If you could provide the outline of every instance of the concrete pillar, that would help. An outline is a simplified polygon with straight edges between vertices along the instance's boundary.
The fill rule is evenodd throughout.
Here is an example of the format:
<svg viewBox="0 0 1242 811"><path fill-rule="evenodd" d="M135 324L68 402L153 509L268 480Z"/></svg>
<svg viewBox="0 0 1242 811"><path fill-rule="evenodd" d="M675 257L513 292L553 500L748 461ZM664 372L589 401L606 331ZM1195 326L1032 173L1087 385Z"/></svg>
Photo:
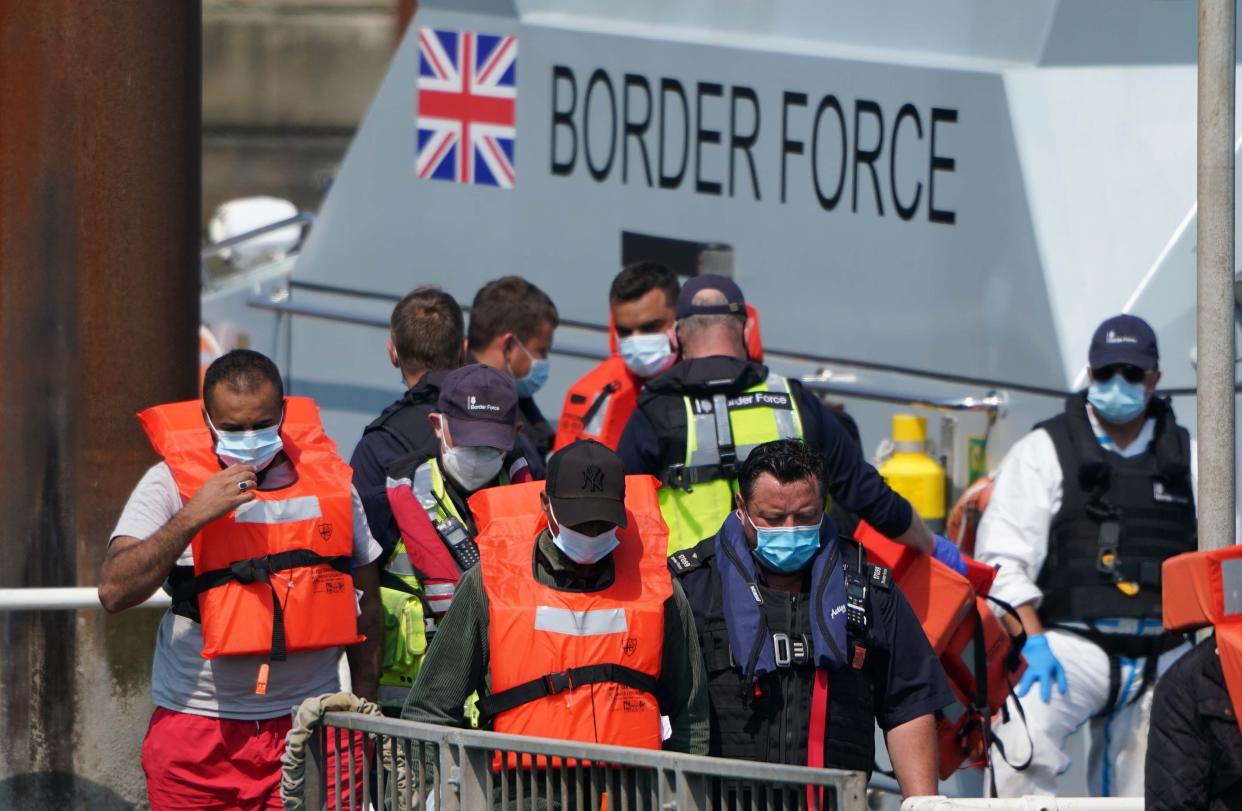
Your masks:
<svg viewBox="0 0 1242 811"><path fill-rule="evenodd" d="M196 391L199 272L201 8L197 0L37 0L0 0L0 465L0 587L94 585L110 529L133 485L154 459L133 415L152 403L194 397ZM0 613L0 808L127 807L143 798L138 748L150 708L147 694L154 612L105 617L103 611Z"/></svg>

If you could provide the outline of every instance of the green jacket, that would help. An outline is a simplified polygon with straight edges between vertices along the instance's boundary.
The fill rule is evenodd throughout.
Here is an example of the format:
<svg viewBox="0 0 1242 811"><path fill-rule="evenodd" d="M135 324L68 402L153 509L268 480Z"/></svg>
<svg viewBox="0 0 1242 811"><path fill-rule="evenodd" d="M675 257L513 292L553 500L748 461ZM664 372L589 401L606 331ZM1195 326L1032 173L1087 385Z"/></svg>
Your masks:
<svg viewBox="0 0 1242 811"><path fill-rule="evenodd" d="M403 719L461 727L469 726L463 709L467 698L477 690L480 696L489 694L489 610L480 567L474 567L461 576L451 607L439 625L402 712ZM705 672L692 612L681 586L674 580L672 596L665 602L665 623L660 684L669 700L672 736L663 743L666 750L706 755L709 742L709 710ZM611 559L589 578L584 579L553 543L546 529L539 537L535 571L537 581L549 587L576 591L606 588L613 576Z"/></svg>

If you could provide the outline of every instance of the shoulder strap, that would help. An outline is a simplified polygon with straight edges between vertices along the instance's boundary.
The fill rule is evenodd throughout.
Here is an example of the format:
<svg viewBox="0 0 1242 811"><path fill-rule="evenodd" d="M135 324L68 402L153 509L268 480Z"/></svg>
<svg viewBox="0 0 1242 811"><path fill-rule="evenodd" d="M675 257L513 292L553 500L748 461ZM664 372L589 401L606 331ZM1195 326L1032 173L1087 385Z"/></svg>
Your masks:
<svg viewBox="0 0 1242 811"><path fill-rule="evenodd" d="M668 557L667 563L672 574L676 576L681 576L704 566L705 560L700 557L699 546L679 551Z"/></svg>

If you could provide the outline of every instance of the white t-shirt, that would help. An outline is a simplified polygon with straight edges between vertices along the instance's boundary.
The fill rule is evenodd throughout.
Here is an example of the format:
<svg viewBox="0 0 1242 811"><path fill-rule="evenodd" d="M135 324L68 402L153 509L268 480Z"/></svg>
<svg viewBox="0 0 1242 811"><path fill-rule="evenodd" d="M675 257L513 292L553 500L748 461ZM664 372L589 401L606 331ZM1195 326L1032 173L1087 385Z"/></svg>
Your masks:
<svg viewBox="0 0 1242 811"><path fill-rule="evenodd" d="M978 529L975 557L982 562L1000 567L989 594L1015 606L1034 601L1037 606L1043 595L1036 582L1046 559L1051 522L1063 504L1063 474L1052 438L1044 429L1037 429L1016 442L1005 456L995 475L995 484ZM1091 409L1087 408L1087 416L1102 447L1124 458L1130 458L1146 452L1155 435L1155 419L1148 419L1135 439L1123 449L1117 447L1102 429ZM1124 623L1110 622L1100 623L1101 629L1126 633L1146 632L1132 621ZM1192 487L1197 497L1197 444L1191 440L1191 467Z"/></svg>
<svg viewBox="0 0 1242 811"><path fill-rule="evenodd" d="M339 691L338 663L340 649L289 653L286 662L271 662L266 695L254 694L259 667L267 658L260 656L224 656L209 660L201 657L203 642L200 624L167 610L158 628L151 680L153 701L157 706L179 712L230 719L261 720L286 715L307 697ZM170 468L161 461L146 472L131 494L110 540L124 535L144 541L167 524L184 505ZM381 555L381 549L370 532L357 490L352 491L353 510L354 567L369 565ZM188 545L177 565L193 566L192 550Z"/></svg>

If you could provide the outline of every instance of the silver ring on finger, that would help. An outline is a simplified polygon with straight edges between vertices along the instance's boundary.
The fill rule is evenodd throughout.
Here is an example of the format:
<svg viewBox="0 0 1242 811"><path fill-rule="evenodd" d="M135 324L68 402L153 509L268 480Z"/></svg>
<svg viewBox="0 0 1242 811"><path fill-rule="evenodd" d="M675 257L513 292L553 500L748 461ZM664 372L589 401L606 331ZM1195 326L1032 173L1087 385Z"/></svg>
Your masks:
<svg viewBox="0 0 1242 811"><path fill-rule="evenodd" d="M250 483L247 481L240 481L237 486L239 491L244 492L249 488Z"/></svg>

